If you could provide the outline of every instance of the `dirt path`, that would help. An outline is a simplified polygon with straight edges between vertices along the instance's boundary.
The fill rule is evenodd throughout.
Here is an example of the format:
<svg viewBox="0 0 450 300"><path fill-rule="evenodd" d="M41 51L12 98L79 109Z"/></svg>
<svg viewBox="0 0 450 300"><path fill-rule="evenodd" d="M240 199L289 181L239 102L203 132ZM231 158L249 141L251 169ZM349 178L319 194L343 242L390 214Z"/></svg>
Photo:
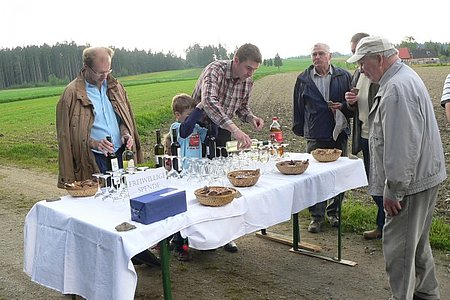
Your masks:
<svg viewBox="0 0 450 300"><path fill-rule="evenodd" d="M178 261L173 256L171 262L171 276L174 299L388 299L390 294L385 273L380 241L364 241L360 235L352 234L345 234L344 239L343 257L359 263L354 268L302 255L290 253L287 246L261 239L252 234L238 239L239 253L231 254L219 249L215 251L203 252L192 250L194 261L187 263ZM26 214L33 204L39 200L61 195L65 192L56 188L56 176L32 171L0 166L0 299L70 299L70 297L33 283L23 272L23 227ZM282 74L263 78L256 83L254 94L254 111L269 121L271 116L279 116L283 126L291 123L291 110L292 88L295 81L296 74ZM138 280L136 299L163 299L160 268L137 266ZM301 235L304 241L320 245L327 255L336 255L336 230L325 226L325 231L315 236L302 230ZM442 299L450 300L450 255L435 251L436 265L441 287ZM302 150L302 143L285 129L285 137L291 141L291 150ZM291 226L288 222L269 229L280 233L291 235ZM303 230L308 220L301 220Z"/></svg>

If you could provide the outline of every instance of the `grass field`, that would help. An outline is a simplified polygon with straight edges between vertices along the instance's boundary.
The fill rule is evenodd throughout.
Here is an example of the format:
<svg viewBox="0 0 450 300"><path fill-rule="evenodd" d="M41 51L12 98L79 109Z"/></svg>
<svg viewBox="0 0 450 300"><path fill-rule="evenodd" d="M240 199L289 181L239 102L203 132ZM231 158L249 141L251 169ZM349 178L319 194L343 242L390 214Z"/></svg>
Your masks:
<svg viewBox="0 0 450 300"><path fill-rule="evenodd" d="M55 106L64 89L64 85L44 87L4 90L0 90L0 136L2 143L0 150L0 162L6 164L13 164L18 166L40 168L56 171L57 167L57 148L55 124ZM125 77L119 79L125 86L135 114L139 133L144 138L152 132L162 124L169 121L173 118L171 110L171 98L180 92L191 94L197 79L203 69L189 69L183 70L151 73ZM290 59L284 60L281 68L261 66L254 75L255 80L267 75L284 72L299 72L307 67L310 63L310 59Z"/></svg>

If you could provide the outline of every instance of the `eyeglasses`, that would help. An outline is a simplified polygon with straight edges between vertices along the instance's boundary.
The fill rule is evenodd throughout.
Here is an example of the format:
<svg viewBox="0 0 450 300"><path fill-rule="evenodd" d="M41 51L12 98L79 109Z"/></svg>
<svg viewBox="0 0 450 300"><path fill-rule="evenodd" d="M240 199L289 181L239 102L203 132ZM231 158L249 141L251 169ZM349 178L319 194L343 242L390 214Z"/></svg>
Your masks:
<svg viewBox="0 0 450 300"><path fill-rule="evenodd" d="M112 69L107 70L109 71L102 72L98 72L93 69L93 68L88 65L87 66L94 74L99 76L103 75L107 75L111 73L112 71Z"/></svg>
<svg viewBox="0 0 450 300"><path fill-rule="evenodd" d="M318 57L323 57L329 53L324 51L318 51L320 52L315 52L311 53L311 57L320 56Z"/></svg>

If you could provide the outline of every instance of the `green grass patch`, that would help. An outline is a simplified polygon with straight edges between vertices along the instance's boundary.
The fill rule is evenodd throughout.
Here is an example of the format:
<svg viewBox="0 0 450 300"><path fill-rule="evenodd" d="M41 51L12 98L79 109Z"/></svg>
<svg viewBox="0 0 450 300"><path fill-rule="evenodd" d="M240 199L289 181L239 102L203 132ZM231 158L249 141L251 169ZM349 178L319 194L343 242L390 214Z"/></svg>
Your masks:
<svg viewBox="0 0 450 300"><path fill-rule="evenodd" d="M430 233L430 243L432 248L441 250L450 251L450 224L446 221L444 217L434 217L432 223Z"/></svg>
<svg viewBox="0 0 450 300"><path fill-rule="evenodd" d="M26 167L44 169L52 171L56 171L57 163L57 154L54 149L45 145L39 144L25 143L20 144L10 145L10 147L2 147L0 150L0 156L7 157L9 162L11 163L19 161Z"/></svg>
<svg viewBox="0 0 450 300"><path fill-rule="evenodd" d="M376 205L366 205L360 202L349 200L344 201L342 209L342 220L343 228L345 232L352 232L362 234L364 231L374 229L376 217L377 209Z"/></svg>

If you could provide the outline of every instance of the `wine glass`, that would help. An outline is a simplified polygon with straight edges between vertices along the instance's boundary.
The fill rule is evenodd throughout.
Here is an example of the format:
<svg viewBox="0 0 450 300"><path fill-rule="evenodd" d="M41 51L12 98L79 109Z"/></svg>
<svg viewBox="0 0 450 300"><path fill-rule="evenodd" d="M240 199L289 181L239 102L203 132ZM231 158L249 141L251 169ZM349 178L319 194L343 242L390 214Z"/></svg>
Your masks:
<svg viewBox="0 0 450 300"><path fill-rule="evenodd" d="M286 148L289 144L286 143L282 143L280 146L282 150L281 157L285 158L285 157L289 155L286 153Z"/></svg>
<svg viewBox="0 0 450 300"><path fill-rule="evenodd" d="M260 151L259 160L261 164L263 174L267 173L268 165L268 163L270 159L270 149L267 147L260 149Z"/></svg>
<svg viewBox="0 0 450 300"><path fill-rule="evenodd" d="M100 184L101 186L101 182L100 177L104 174L100 173L95 173L91 175L96 178L97 183L98 187L96 194L95 193L94 198L96 198L102 195L103 195L103 191L101 189Z"/></svg>
<svg viewBox="0 0 450 300"><path fill-rule="evenodd" d="M219 154L218 159L222 160L224 158L222 154L223 153L223 149L226 149L226 147L222 146L217 146L217 147Z"/></svg>
<svg viewBox="0 0 450 300"><path fill-rule="evenodd" d="M164 163L165 168L167 172L166 173L166 177L168 178L172 177L177 178L179 177L178 171L174 169L174 159L178 157L175 156L165 156Z"/></svg>
<svg viewBox="0 0 450 300"><path fill-rule="evenodd" d="M112 172L111 176L111 181L113 184L112 192L113 196L113 198L112 196L113 201L118 201L124 198L122 197L123 189L123 178L124 170L122 169L120 169L117 171Z"/></svg>
<svg viewBox="0 0 450 300"><path fill-rule="evenodd" d="M100 178L102 178L104 180L105 184L105 186L102 199L103 201L109 198L110 198L110 188L108 183L111 176L110 174L101 174Z"/></svg>

